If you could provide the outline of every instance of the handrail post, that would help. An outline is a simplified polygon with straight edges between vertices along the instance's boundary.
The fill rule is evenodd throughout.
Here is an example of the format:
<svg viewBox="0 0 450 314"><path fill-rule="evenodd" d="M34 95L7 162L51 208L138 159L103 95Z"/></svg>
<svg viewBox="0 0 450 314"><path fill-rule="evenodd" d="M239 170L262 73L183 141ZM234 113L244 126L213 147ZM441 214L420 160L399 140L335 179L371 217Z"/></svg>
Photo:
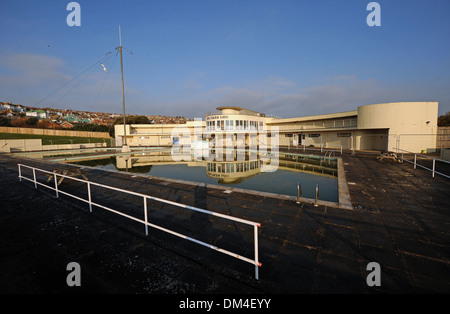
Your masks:
<svg viewBox="0 0 450 314"><path fill-rule="evenodd" d="M18 164L19 175L19 179L21 183L22 182L21 169L21 164Z"/></svg>
<svg viewBox="0 0 450 314"><path fill-rule="evenodd" d="M144 211L145 227L145 233L147 237L148 235L148 226L147 209L147 197L144 196L143 198L144 200Z"/></svg>
<svg viewBox="0 0 450 314"><path fill-rule="evenodd" d="M416 156L418 155L414 154L414 169L416 169Z"/></svg>
<svg viewBox="0 0 450 314"><path fill-rule="evenodd" d="M87 182L88 191L88 195L89 209L91 213L92 211L92 206L91 195L90 182Z"/></svg>
<svg viewBox="0 0 450 314"><path fill-rule="evenodd" d="M435 175L435 160L437 160L433 158L433 165L432 176L434 179Z"/></svg>
<svg viewBox="0 0 450 314"><path fill-rule="evenodd" d="M35 168L33 168L33 175L35 188L37 189L36 176L35 172Z"/></svg>
<svg viewBox="0 0 450 314"><path fill-rule="evenodd" d="M256 225L254 225L254 237L255 255L255 279L258 280L259 280L259 266L260 266L258 254L258 228L260 225L258 224Z"/></svg>
<svg viewBox="0 0 450 314"><path fill-rule="evenodd" d="M54 179L55 185L56 197L59 198L58 188L57 179L56 173L54 173Z"/></svg>
<svg viewBox="0 0 450 314"><path fill-rule="evenodd" d="M316 184L315 197L315 201L314 206L317 207L318 207L318 203L319 191L319 186L320 185Z"/></svg>

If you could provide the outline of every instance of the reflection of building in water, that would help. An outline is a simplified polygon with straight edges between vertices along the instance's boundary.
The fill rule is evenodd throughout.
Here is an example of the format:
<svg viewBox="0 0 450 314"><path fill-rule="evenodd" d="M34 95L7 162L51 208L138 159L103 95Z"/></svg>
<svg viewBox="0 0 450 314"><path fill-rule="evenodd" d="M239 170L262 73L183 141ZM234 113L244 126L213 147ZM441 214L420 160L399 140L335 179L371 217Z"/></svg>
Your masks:
<svg viewBox="0 0 450 314"><path fill-rule="evenodd" d="M190 153L184 152L183 154L184 158L182 162L178 162L173 160L172 155L170 150L166 150L164 151L152 152L148 152L136 154L132 154L122 155L116 157L116 168L121 169L129 169L135 167L141 167L145 166L156 165L185 164L189 166L199 166L203 163L194 161L194 156ZM206 164L206 161L202 162Z"/></svg>
<svg viewBox="0 0 450 314"><path fill-rule="evenodd" d="M280 154L279 159L279 168L288 170L314 174L315 175L319 175L336 178L337 176L337 160L332 158L326 158L314 156L284 154Z"/></svg>
<svg viewBox="0 0 450 314"><path fill-rule="evenodd" d="M220 156L219 160L214 159L216 151L212 151L210 155L211 159L198 159L189 151L184 152L189 159L185 159L182 161L173 161L171 154L171 150L166 151L150 152L135 154L120 155L116 157L116 169L145 173L150 171L151 166L164 165L185 165L189 167L204 167L207 177L218 179L218 183L223 184L237 184L262 172L261 168L264 163L268 163L268 160L264 161L263 156L249 153L239 156L236 154ZM307 156L284 154L280 154L279 159L279 169L298 172L303 172L328 177L337 177L337 164L336 160L322 157Z"/></svg>
<svg viewBox="0 0 450 314"><path fill-rule="evenodd" d="M238 161L209 162L207 165L207 176L213 178L219 178L219 183L228 184L232 184L239 183L261 172L261 160Z"/></svg>

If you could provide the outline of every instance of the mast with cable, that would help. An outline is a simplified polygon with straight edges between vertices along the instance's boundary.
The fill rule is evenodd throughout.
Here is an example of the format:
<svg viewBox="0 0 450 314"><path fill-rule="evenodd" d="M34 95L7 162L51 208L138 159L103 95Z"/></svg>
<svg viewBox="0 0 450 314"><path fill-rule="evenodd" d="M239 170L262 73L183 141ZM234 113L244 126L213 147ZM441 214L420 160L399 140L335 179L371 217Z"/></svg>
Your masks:
<svg viewBox="0 0 450 314"><path fill-rule="evenodd" d="M124 134L124 142L122 148L122 152L129 152L130 150L127 144L126 131L126 121L125 104L124 87L123 68L122 48L121 37L121 29L119 24L119 45L118 49L120 53L121 69L122 90L123 113Z"/></svg>

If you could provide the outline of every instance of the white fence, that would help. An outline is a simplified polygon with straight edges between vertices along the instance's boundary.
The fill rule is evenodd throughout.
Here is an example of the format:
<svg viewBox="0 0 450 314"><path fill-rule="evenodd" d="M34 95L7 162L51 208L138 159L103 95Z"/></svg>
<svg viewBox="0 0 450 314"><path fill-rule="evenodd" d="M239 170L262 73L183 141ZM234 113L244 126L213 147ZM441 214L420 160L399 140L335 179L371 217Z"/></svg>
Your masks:
<svg viewBox="0 0 450 314"><path fill-rule="evenodd" d="M258 228L262 225L259 223L234 217L175 202L143 194L93 182L44 170L26 165L22 164L18 164L19 180L25 179L34 183L35 188L40 185L55 191L58 198L60 193L64 194L89 204L89 209L92 213L92 206L96 206L146 225L145 226L145 232L148 236L148 226L152 227L190 241L239 259L249 263L255 265L255 279L259 280L259 268L261 264L258 257ZM198 240L149 222L148 219L147 200L152 200L176 206L214 216L253 226L254 230L254 260L241 255ZM144 220L129 215L92 201L91 186L96 186L141 197L143 198L143 202ZM57 177L83 182L87 184L88 200L58 189L58 182ZM36 171L44 173L54 178L54 187L37 181L36 176ZM22 167L32 169L33 178L28 178L22 174Z"/></svg>
<svg viewBox="0 0 450 314"><path fill-rule="evenodd" d="M437 162L439 163L450 164L450 162L448 161L432 157L416 153L413 153L402 149L398 149L401 151L401 161L403 162L407 162L413 164L415 170L418 166L429 171L432 173L432 177L434 178L436 173L437 174L443 176L450 179L450 175L442 173L443 172L437 171L436 161ZM430 168L420 164L421 161L418 161L417 156L421 157L422 160L431 160L432 164ZM408 161L407 157L412 158L414 158Z"/></svg>

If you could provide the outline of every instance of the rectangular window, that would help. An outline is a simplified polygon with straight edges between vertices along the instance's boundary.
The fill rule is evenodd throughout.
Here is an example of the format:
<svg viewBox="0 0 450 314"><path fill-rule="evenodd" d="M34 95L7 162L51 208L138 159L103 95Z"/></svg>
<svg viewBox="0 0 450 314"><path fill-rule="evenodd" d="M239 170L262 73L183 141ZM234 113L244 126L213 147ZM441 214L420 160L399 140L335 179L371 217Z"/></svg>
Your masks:
<svg viewBox="0 0 450 314"><path fill-rule="evenodd" d="M351 133L347 132L349 133L337 133L337 137L351 137Z"/></svg>
<svg viewBox="0 0 450 314"><path fill-rule="evenodd" d="M308 137L311 138L315 138L320 137L320 134L309 134Z"/></svg>
<svg viewBox="0 0 450 314"><path fill-rule="evenodd" d="M285 134L285 137L293 137L293 134Z"/></svg>

